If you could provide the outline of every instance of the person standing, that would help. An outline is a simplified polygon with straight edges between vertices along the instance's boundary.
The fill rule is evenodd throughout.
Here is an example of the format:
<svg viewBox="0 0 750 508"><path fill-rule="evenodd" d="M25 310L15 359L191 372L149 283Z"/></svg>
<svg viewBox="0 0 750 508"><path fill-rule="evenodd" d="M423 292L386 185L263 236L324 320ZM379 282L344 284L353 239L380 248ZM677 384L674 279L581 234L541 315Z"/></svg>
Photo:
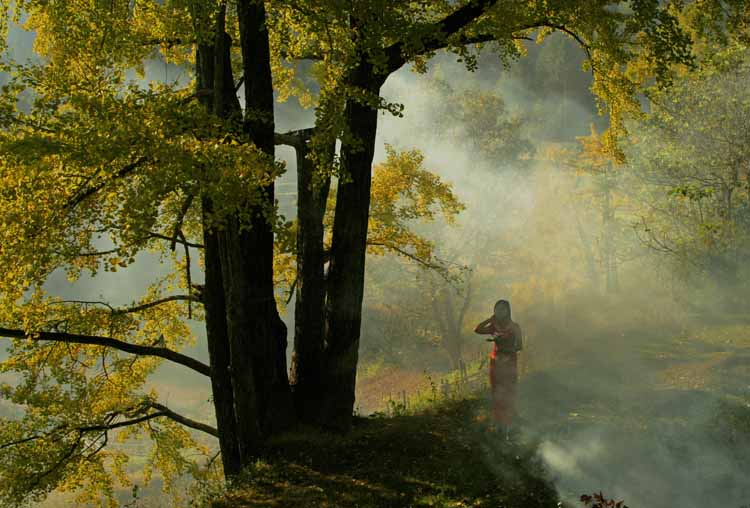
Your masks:
<svg viewBox="0 0 750 508"><path fill-rule="evenodd" d="M478 324L475 328L475 333L485 335L493 335L488 341L494 342L493 350L490 354L489 374L492 396L492 419L503 426L508 430L512 424L516 412L515 403L517 387L518 369L518 353L523 347L522 331L519 325L511 319L511 310L510 303L506 300L500 300L495 303L492 316Z"/></svg>

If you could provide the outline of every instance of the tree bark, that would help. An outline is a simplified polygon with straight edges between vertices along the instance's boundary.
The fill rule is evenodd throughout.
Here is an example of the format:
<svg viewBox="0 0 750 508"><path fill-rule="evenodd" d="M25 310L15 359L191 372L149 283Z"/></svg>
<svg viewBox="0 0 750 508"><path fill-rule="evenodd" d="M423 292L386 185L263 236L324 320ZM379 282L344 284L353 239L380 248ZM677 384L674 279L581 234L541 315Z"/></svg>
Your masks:
<svg viewBox="0 0 750 508"><path fill-rule="evenodd" d="M325 361L325 400L321 407L322 420L329 426L345 431L351 426L354 404L364 282L365 256L369 215L371 176L377 125L377 107L371 103L349 98L344 112L345 134L340 151L342 174L337 187L337 198L327 288L325 331L326 346ZM409 47L414 45L414 39L399 40L383 49L384 67L376 71L370 59L371 52L357 38L369 29L353 16L351 20L355 45L359 45L359 60L348 76L347 84L375 97L379 96L380 88L390 73L397 71L408 59ZM425 53L445 47L447 38L461 30L496 4L498 0L478 0L460 7L437 23L419 38Z"/></svg>
<svg viewBox="0 0 750 508"><path fill-rule="evenodd" d="M261 203L246 204L252 224L241 224L239 216L235 214L220 218L221 227L214 227L206 220L212 209L211 196L202 195L206 270L206 324L212 373L212 386L223 462L227 478L236 475L256 457L263 440L266 436L286 427L292 416L290 395L286 370L286 330L276 308L273 289L273 226L267 218L274 205L273 184L263 187ZM241 127L246 137L269 156L269 162L273 161L273 95L264 6L248 0L238 4L246 98L246 119ZM242 112L236 93L230 58L231 40L225 30L225 7L221 7L217 15L213 45L199 45L196 56L196 74L199 99L210 112L226 120L226 131L240 134L237 128Z"/></svg>
<svg viewBox="0 0 750 508"><path fill-rule="evenodd" d="M369 104L350 99L345 108L344 117L349 140L342 142L341 153L342 176L338 182L330 261L327 284L326 321L326 335L325 402L321 407L323 420L327 426L344 431L350 429L354 404L364 282L365 255L369 214L371 179L377 123L377 110ZM375 74L369 62L361 61L352 74L352 84L368 93L377 95L384 80Z"/></svg>
<svg viewBox="0 0 750 508"><path fill-rule="evenodd" d="M226 313L217 235L204 227L204 244L205 286L203 292L207 338L211 371L211 379L213 402L216 416L219 441L225 477L228 479L241 473L242 464L234 410L234 399L230 368L230 349L226 321ZM211 211L210 201L204 198L203 207L204 216Z"/></svg>
<svg viewBox="0 0 750 508"><path fill-rule="evenodd" d="M241 473L242 464L234 408L234 399L230 368L230 349L226 318L226 311L217 236L209 227L206 217L213 211L210 198L202 196L205 275L205 285L203 293L207 339L211 372L212 393L225 478L229 479ZM222 96L221 89L215 86L217 49L215 44L205 45L196 47L196 84L199 100L208 111L214 112L217 104L222 109L217 96ZM211 90L211 95L199 92Z"/></svg>
<svg viewBox="0 0 750 508"><path fill-rule="evenodd" d="M259 431L265 436L285 430L294 422L294 415L286 365L287 330L278 313L274 294L273 277L273 252L274 238L272 218L275 208L274 186L273 181L261 189L261 202L251 208L251 228L237 228L238 223L226 231L234 241L227 244L227 260L235 269L227 272L233 279L234 295L241 307L233 308L230 330L234 329L232 344L238 351L236 369L244 369L251 360L253 378L234 372L245 389L255 388ZM252 142L269 157L269 163L274 160L274 102L268 33L265 21L266 15L264 3L251 0L240 0L237 5L244 79L245 113L243 129ZM250 451L254 445L249 437L245 447ZM248 428L253 432L254 426L248 421ZM249 400L247 410L252 410L252 404Z"/></svg>
<svg viewBox="0 0 750 508"><path fill-rule="evenodd" d="M300 419L308 423L320 423L319 409L324 398L323 372L324 366L324 324L326 292L324 268L325 259L324 242L324 217L330 186L330 176L317 183L314 177L314 164L308 157L307 135L297 136L294 143L297 165L298 220L297 241L297 277L295 301L295 324L294 347L291 369L291 380L296 411ZM331 146L331 155L335 147Z"/></svg>

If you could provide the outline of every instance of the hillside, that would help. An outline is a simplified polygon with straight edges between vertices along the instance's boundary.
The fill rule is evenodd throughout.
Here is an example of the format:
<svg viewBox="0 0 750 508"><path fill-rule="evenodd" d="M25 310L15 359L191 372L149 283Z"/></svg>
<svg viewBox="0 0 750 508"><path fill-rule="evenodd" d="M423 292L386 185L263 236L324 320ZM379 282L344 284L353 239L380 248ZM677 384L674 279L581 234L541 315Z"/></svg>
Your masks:
<svg viewBox="0 0 750 508"><path fill-rule="evenodd" d="M245 482L211 502L212 508L301 507L442 507L497 506L527 508L557 506L557 496L534 452L534 443L524 442L518 437L509 441L489 424L483 409L485 402L480 395L466 400L447 402L422 414L392 417L358 418L353 432L344 437L310 432L290 435L276 441L266 450L264 460L258 462Z"/></svg>
<svg viewBox="0 0 750 508"><path fill-rule="evenodd" d="M654 334L642 329L601 338L579 336L580 344L560 337L535 353L535 367L521 380L519 398L521 432L508 441L488 423L486 392L475 393L465 400L447 400L405 416L358 418L352 434L343 437L310 432L290 435L273 442L244 483L224 494L212 497L212 508L276 507L469 507L556 507L559 501L576 506L579 496L601 490L611 497L625 500L631 508L720 505L739 508L750 496L750 486L746 481L746 459L750 444L750 407L747 402L750 373L747 360L750 330L747 326L717 325L675 334Z"/></svg>

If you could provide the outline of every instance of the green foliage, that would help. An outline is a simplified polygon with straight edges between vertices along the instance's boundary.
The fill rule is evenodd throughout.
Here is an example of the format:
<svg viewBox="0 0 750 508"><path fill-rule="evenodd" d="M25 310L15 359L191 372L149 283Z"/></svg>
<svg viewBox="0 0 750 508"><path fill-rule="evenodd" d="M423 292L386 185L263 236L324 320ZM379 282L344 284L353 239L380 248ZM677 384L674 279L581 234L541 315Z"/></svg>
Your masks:
<svg viewBox="0 0 750 508"><path fill-rule="evenodd" d="M747 48L737 44L703 57L701 71L678 79L670 90L651 93L652 111L647 120L633 127L634 135L627 151L635 182L632 193L641 204L640 234L651 247L671 255L689 277L691 271L714 278L719 284L735 286L745 274L737 262L750 248L747 226L750 222L747 161L750 157L750 144L746 136L750 101L746 85L750 71Z"/></svg>
<svg viewBox="0 0 750 508"><path fill-rule="evenodd" d="M262 189L283 173L283 167L263 154L241 134L238 118L220 119L206 114L191 79L195 44L210 42L221 3L190 0L110 2L28 0L1 3L0 15L3 45L10 21L36 32L35 50L40 59L22 65L5 59L0 70L10 74L0 99L0 325L21 329L27 336L13 339L0 371L15 380L2 386L2 396L23 411L19 418L3 418L0 430L0 502L12 506L39 499L54 489L76 491L80 502L116 506L115 488L130 486L125 453L105 446L111 439L149 439L153 446L145 465L146 477L159 473L169 490L181 474L208 475L189 454L209 452L184 428L158 412L158 394L148 388L147 380L161 362L154 356L133 356L101 345L41 340L40 332L114 338L131 345L177 351L194 340L188 326L194 300L189 249L198 246L204 227L222 228L222 218L230 214L249 226L249 210L262 201ZM303 0L295 2L266 1L277 91L281 98L296 96L306 105L315 105L320 129L312 144L319 171L331 174L337 166L318 149L337 139L359 146L346 129L342 111L347 100L400 114L402 107L388 103L353 77L365 62L383 80L395 62L413 62L419 71L438 48L448 48L473 69L478 61L466 42L494 39L493 47L506 63L524 53L518 39L535 34L542 40L552 29L561 29L585 45L595 77L593 89L606 103L615 135L623 131L625 114L639 112L635 91L650 78L668 83L673 64L691 64L687 38L677 23L676 6L652 1L631 2L632 11L618 9L620 2L519 1L497 3L466 29L447 35L435 23L470 2L378 1L351 3L329 0ZM438 209L448 221L463 208L448 185L423 170L421 154L391 152L387 163L376 171L373 186L373 251L387 248L430 263L433 244L408 229L415 220L434 220ZM151 250L163 260L169 273L129 307L118 307L109 302L66 301L43 289L51 274L64 270L71 281L103 271L133 269L137 254ZM178 65L188 80L157 85L147 79L149 60ZM479 109L472 103L463 104L472 113L503 109L496 97L483 97ZM239 41L235 3L229 2L227 32L234 41ZM481 117L489 132L514 130L490 114ZM203 222L199 196L209 197L216 206ZM283 223L270 208L265 215L275 226ZM239 67L238 46L232 49L233 65ZM317 62L305 68L297 62L307 58ZM616 154L613 135L605 147Z"/></svg>
<svg viewBox="0 0 750 508"><path fill-rule="evenodd" d="M4 242L0 250L0 322L5 327L22 329L28 336L12 340L0 368L13 381L2 384L2 396L20 410L21 416L1 419L0 503L9 506L40 499L53 490L76 492L78 501L116 506L115 490L131 487L129 456L117 443L141 439L153 443L144 464L146 480L158 475L167 491L178 493L176 479L188 473L202 475L199 457L210 453L187 429L155 410L159 395L149 387L148 379L161 362L156 356L135 356L104 345L38 340L38 332L113 338L132 345L176 351L194 342L188 318L201 318L191 281L188 247L198 245L202 236L199 194L220 197L207 224L220 228L219 218L230 212L247 219L246 207L260 198L259 187L275 179L283 169L237 134L237 126L206 115L191 87L178 83L154 83L144 79L146 60L155 56L173 63L188 64L193 40L202 35L192 25L192 2L132 3L16 2L12 8L26 17L26 28L36 32L35 48L41 59L24 64L3 63L9 78L0 95L0 186L0 234ZM45 284L54 273L65 272L71 283L106 271L133 270L137 254L150 251L165 265L166 276L155 280L132 305L120 306L104 301L64 299L46 292Z"/></svg>
<svg viewBox="0 0 750 508"><path fill-rule="evenodd" d="M387 160L373 168L373 178L371 190L372 201L368 231L368 252L381 255L386 249L419 261L426 265L434 264L432 251L434 247L431 242L413 231L413 225L419 222L431 222L436 220L438 211L445 223L452 224L464 207L453 192L451 184L443 182L437 175L431 173L422 167L424 156L416 150L398 152L392 147L386 146Z"/></svg>

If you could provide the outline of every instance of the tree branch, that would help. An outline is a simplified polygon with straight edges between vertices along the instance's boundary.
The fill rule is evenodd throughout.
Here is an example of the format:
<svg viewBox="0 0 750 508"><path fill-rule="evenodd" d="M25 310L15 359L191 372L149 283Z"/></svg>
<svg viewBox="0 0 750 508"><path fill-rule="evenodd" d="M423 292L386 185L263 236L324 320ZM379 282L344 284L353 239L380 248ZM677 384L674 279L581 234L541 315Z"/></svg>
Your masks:
<svg viewBox="0 0 750 508"><path fill-rule="evenodd" d="M187 427L204 432L218 438L218 431L216 428L209 425L186 417L175 412L163 405L152 401L149 405L150 407L159 411L160 416L164 416Z"/></svg>
<svg viewBox="0 0 750 508"><path fill-rule="evenodd" d="M429 261L425 260L414 254L386 242L372 241L367 240L367 246L379 246L384 247L404 256L424 266L424 267L438 271L445 271L445 267L438 264L430 263Z"/></svg>
<svg viewBox="0 0 750 508"><path fill-rule="evenodd" d="M67 203L64 207L64 209L72 209L88 198L100 191L111 180L108 179L93 186L82 190ZM135 161L121 168L111 179L116 179L124 177L130 174L148 160L145 156L141 156Z"/></svg>
<svg viewBox="0 0 750 508"><path fill-rule="evenodd" d="M299 279L299 274L297 274L292 284L291 283L289 294L285 302L286 305L288 305L293 297L294 296Z"/></svg>
<svg viewBox="0 0 750 508"><path fill-rule="evenodd" d="M183 242L184 247L185 263L186 279L186 283L188 288L192 288L191 262L190 255L190 251L187 245L184 245L186 239L181 229L179 234ZM192 298L188 300L188 318L192 320L192 308L191 304ZM194 295L190 295L191 297Z"/></svg>
<svg viewBox="0 0 750 508"><path fill-rule="evenodd" d="M235 84L234 88L234 92L237 93L244 83L245 79L244 74L243 77L242 75L236 84Z"/></svg>
<svg viewBox="0 0 750 508"><path fill-rule="evenodd" d="M421 46L420 53L427 53L443 48L447 38L455 34L484 14L498 2L498 0L473 0L434 24L433 29L425 33L422 39L415 44ZM394 72L404 65L408 59L407 51L409 46L414 45L414 42L401 40L384 49L387 60L386 68L389 73Z"/></svg>
<svg viewBox="0 0 750 508"><path fill-rule="evenodd" d="M158 402L148 402L139 407L141 411L152 409L156 411L123 421L113 422L119 416L121 416L127 412L117 412L107 415L103 424L87 425L76 427L70 427L65 424L59 425L44 433L31 435L14 441L0 444L0 450L40 439L46 439L55 434L61 432L67 435L73 432L78 434L75 444L55 467L59 467L63 461L71 456L82 439L84 434L88 432L107 432L113 430L138 424L160 417L165 417L190 428L218 437L218 430L214 427L179 414ZM99 447L94 453L98 452L103 447Z"/></svg>
<svg viewBox="0 0 750 508"><path fill-rule="evenodd" d="M187 427L207 433L218 438L218 430L210 425L200 422L194 420L179 414L170 409L166 406L156 402L148 402L143 405L143 409L154 409L158 411L149 413L139 417L114 423L103 424L80 427L73 429L82 432L107 431L133 425L161 417L166 417Z"/></svg>
<svg viewBox="0 0 750 508"><path fill-rule="evenodd" d="M200 361L186 355L164 347L157 347L134 344L108 337L95 336L57 332L47 332L43 331L30 334L23 330L16 329L0 328L0 337L26 339L38 341L49 341L96 345L108 347L132 354L144 356L154 356L166 359L189 368L210 378L211 372L210 366Z"/></svg>
<svg viewBox="0 0 750 508"><path fill-rule="evenodd" d="M118 253L126 249L145 242L150 238L163 240L178 243L187 247L201 249L205 246L199 243L188 242L183 238L178 237L173 238L154 232L148 232L144 237L120 246L110 249L98 251L85 251L75 254L75 257L98 257Z"/></svg>
<svg viewBox="0 0 750 508"><path fill-rule="evenodd" d="M174 252L180 235L184 219L192 204L194 197L194 193L189 193L186 198L182 205L178 216L173 229L173 233L171 241L170 248ZM184 235L181 239L183 244L185 243Z"/></svg>
<svg viewBox="0 0 750 508"><path fill-rule="evenodd" d="M549 23L545 23L544 26L563 32L567 34L578 42L578 43L586 53L587 57L589 61L593 62L592 56L590 50L590 46L576 33L563 25L558 25Z"/></svg>
<svg viewBox="0 0 750 508"><path fill-rule="evenodd" d="M142 42L142 45L147 46L157 46L155 45L163 46L170 49L176 46L191 45L196 43L198 41L190 39L172 38L163 39L153 38L151 39L147 39Z"/></svg>
<svg viewBox="0 0 750 508"><path fill-rule="evenodd" d="M148 232L146 237L160 239L172 242L173 238L159 233L153 232ZM180 243L186 246L199 249L203 249L204 245L200 243L196 243L192 242L184 241L181 239L177 239L177 243Z"/></svg>
<svg viewBox="0 0 750 508"><path fill-rule="evenodd" d="M171 295L166 297L130 307L116 308L104 301L90 300L80 300L70 299L57 301L54 303L69 304L94 305L100 305L108 308L114 314L123 314L139 312L158 305L172 301L184 301L201 303L200 297L196 295Z"/></svg>
<svg viewBox="0 0 750 508"><path fill-rule="evenodd" d="M134 425L156 418L168 415L164 412L152 412L139 417L114 423L102 424L78 427L71 429L82 433L87 432L107 431Z"/></svg>
<svg viewBox="0 0 750 508"><path fill-rule="evenodd" d="M172 295L166 297L130 307L119 309L114 309L112 313L118 314L135 313L172 301L202 302L196 295Z"/></svg>
<svg viewBox="0 0 750 508"><path fill-rule="evenodd" d="M309 141L314 129L313 127L304 129L289 131L285 133L275 133L274 138L274 145L285 145L297 148L304 145Z"/></svg>

